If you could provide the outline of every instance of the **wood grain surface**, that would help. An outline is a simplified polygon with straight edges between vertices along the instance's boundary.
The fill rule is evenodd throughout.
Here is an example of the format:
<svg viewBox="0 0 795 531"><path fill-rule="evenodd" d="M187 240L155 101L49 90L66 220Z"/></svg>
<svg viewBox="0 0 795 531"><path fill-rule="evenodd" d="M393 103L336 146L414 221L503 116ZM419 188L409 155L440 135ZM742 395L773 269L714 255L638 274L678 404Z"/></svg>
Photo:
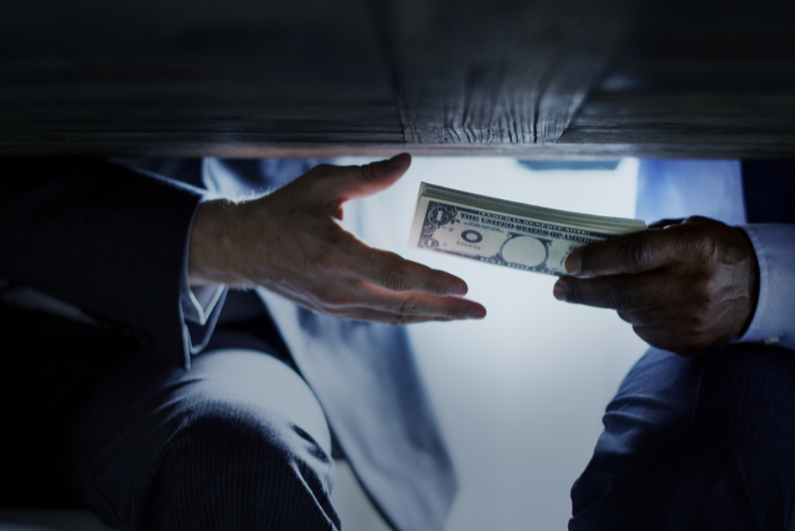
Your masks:
<svg viewBox="0 0 795 531"><path fill-rule="evenodd" d="M510 0L473 1L433 0L195 0L73 0L8 0L0 5L0 155L69 154L238 157L361 154L384 155L404 150L419 154L507 155L529 158L585 158L633 155L671 157L795 157L795 3L769 0L746 1Z"/></svg>

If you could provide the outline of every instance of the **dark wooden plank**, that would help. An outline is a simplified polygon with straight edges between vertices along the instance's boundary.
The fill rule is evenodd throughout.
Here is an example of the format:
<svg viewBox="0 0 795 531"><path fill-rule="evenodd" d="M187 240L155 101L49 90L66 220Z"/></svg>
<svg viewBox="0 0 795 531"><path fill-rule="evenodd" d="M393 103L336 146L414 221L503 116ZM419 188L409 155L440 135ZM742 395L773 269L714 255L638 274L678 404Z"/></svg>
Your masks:
<svg viewBox="0 0 795 531"><path fill-rule="evenodd" d="M308 0L254 2L250 0L201 0L187 4L173 0L118 1L80 0L69 4L53 0L5 3L0 8L0 153L110 152L129 142L146 153L177 137L182 147L193 137L198 148L209 143L234 144L242 137L267 142L313 142L331 138L340 143L404 142L394 96L366 0L343 0L332 3Z"/></svg>
<svg viewBox="0 0 795 531"><path fill-rule="evenodd" d="M561 137L561 142L568 144L627 144L634 152L650 156L795 158L795 31L791 28L795 17L795 4L765 0L753 3L737 2L714 3L705 0L687 3L672 0L669 4L660 5L638 21L625 47L625 54Z"/></svg>
<svg viewBox="0 0 795 531"><path fill-rule="evenodd" d="M588 2L576 0L538 0L533 2L425 0L411 2L391 0L387 16L391 33L392 53L403 122L407 142L423 144L539 144L555 142L559 137L611 58L623 30L626 8L618 1Z"/></svg>
<svg viewBox="0 0 795 531"><path fill-rule="evenodd" d="M176 0L106 2L85 0L67 5L53 0L11 3L0 23L0 72L0 153L108 152L128 143L128 150L162 151L164 142L179 138L182 152L192 134L198 147L214 142L225 145L222 151L234 151L233 144L244 141L256 143L411 144L532 144L556 141L603 68L617 40L620 17L607 17L605 9L583 0L541 0L525 3L503 0L491 2L348 0L332 4L315 0L269 2L200 0L187 10Z"/></svg>
<svg viewBox="0 0 795 531"><path fill-rule="evenodd" d="M419 154L498 154L531 158L586 158L631 155L693 157L795 157L795 33L791 29L795 4L770 0L676 0L627 3L623 0L494 0L487 2L440 0L274 0L197 0L188 5L176 0L74 0L13 0L0 5L0 154L92 153L97 154L267 156L277 154L389 154L403 149Z"/></svg>
<svg viewBox="0 0 795 531"><path fill-rule="evenodd" d="M661 88L643 83L620 90L602 90L592 96L559 141L564 144L624 144L632 147L632 152L648 156L668 156L748 158L795 158L795 83L783 75L792 65L767 64L769 78L756 64L753 84L758 88L748 87L738 91L729 80L719 88L700 88L695 84L685 89ZM732 79L742 68L731 68ZM680 64L679 73L689 70ZM720 77L713 72L712 79Z"/></svg>

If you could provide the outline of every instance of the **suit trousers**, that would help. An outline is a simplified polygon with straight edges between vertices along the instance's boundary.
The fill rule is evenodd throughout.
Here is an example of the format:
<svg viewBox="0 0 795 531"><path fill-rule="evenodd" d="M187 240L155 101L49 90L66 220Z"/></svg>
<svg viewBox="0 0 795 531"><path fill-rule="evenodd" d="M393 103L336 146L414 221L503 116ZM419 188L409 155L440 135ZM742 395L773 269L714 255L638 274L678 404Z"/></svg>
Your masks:
<svg viewBox="0 0 795 531"><path fill-rule="evenodd" d="M329 429L318 401L283 351L244 329L218 327L207 350L194 358L189 372L164 356L102 328L71 322L50 315L0 306L0 330L5 343L0 374L0 427L0 504L9 507L90 507L112 526L130 530L191 530L340 529L340 522L329 499L335 476Z"/></svg>
<svg viewBox="0 0 795 531"><path fill-rule="evenodd" d="M597 443L593 458L572 489L573 516L569 524L570 531L602 530L621 531L791 530L795 524L795 359L791 350L755 344L731 344L684 358L654 348L645 354L629 372L603 418L605 429Z"/></svg>

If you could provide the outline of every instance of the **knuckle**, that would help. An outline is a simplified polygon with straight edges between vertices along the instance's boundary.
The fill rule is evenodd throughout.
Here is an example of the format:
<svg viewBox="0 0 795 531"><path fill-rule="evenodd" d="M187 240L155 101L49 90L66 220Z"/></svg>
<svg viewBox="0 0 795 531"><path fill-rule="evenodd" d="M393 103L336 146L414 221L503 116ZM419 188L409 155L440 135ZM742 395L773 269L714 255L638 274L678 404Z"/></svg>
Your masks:
<svg viewBox="0 0 795 531"><path fill-rule="evenodd" d="M705 226L694 224L689 224L686 231L683 231L679 241L681 254L685 256L701 259L712 256L715 252L717 243L710 231L709 232Z"/></svg>
<svg viewBox="0 0 795 531"><path fill-rule="evenodd" d="M407 315L398 314L400 315L396 315L390 320L390 324L397 326L407 325L410 321L410 317Z"/></svg>
<svg viewBox="0 0 795 531"><path fill-rule="evenodd" d="M628 271L632 273L640 269L651 260L652 250L649 242L643 239L633 239L628 241L625 245L621 247L621 251L624 264Z"/></svg>
<svg viewBox="0 0 795 531"><path fill-rule="evenodd" d="M327 308L337 308L351 304L351 299L350 295L332 288L322 288L316 293L316 298Z"/></svg>
<svg viewBox="0 0 795 531"><path fill-rule="evenodd" d="M384 286L393 291L401 291L405 290L407 283L405 275L393 268L389 268L383 273L384 281Z"/></svg>
<svg viewBox="0 0 795 531"><path fill-rule="evenodd" d="M400 303L397 309L397 313L401 316L405 316L414 315L418 313L420 308L420 303L414 296L404 298Z"/></svg>
<svg viewBox="0 0 795 531"><path fill-rule="evenodd" d="M607 301L610 308L620 311L628 310L628 297L625 290L614 286L609 289L607 295Z"/></svg>
<svg viewBox="0 0 795 531"><path fill-rule="evenodd" d="M432 294L443 295L447 295L449 287L449 283L447 279L437 274L426 276L414 276L415 284L414 290Z"/></svg>
<svg viewBox="0 0 795 531"><path fill-rule="evenodd" d="M448 320L459 320L465 318L467 314L467 310L465 308L457 306L447 307L437 315L434 317L439 317Z"/></svg>
<svg viewBox="0 0 795 531"><path fill-rule="evenodd" d="M365 181L373 181L377 180L377 171L374 164L370 163L365 165L360 166L360 171L362 176Z"/></svg>
<svg viewBox="0 0 795 531"><path fill-rule="evenodd" d="M324 252L316 260L317 268L321 274L336 273L343 271L345 268L345 260L339 253L331 252Z"/></svg>
<svg viewBox="0 0 795 531"><path fill-rule="evenodd" d="M705 225L714 224L715 220L702 216L696 215L686 217L683 221L683 224L690 225L697 227L701 227Z"/></svg>
<svg viewBox="0 0 795 531"><path fill-rule="evenodd" d="M580 283L576 282L569 281L564 284L565 297L567 302L579 304L582 303L582 296L579 288L579 284Z"/></svg>

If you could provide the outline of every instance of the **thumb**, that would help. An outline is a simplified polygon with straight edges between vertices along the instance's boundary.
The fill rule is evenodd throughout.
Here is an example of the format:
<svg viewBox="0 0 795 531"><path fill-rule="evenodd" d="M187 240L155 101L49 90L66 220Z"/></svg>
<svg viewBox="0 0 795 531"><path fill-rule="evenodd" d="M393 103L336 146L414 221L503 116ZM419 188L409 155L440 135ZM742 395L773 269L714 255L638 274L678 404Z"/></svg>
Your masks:
<svg viewBox="0 0 795 531"><path fill-rule="evenodd" d="M389 187L405 173L411 162L411 156L407 153L402 153L389 159L360 166L337 167L321 181L317 183L317 187L313 192L327 201L330 200L339 204L351 199L356 199L372 195Z"/></svg>

